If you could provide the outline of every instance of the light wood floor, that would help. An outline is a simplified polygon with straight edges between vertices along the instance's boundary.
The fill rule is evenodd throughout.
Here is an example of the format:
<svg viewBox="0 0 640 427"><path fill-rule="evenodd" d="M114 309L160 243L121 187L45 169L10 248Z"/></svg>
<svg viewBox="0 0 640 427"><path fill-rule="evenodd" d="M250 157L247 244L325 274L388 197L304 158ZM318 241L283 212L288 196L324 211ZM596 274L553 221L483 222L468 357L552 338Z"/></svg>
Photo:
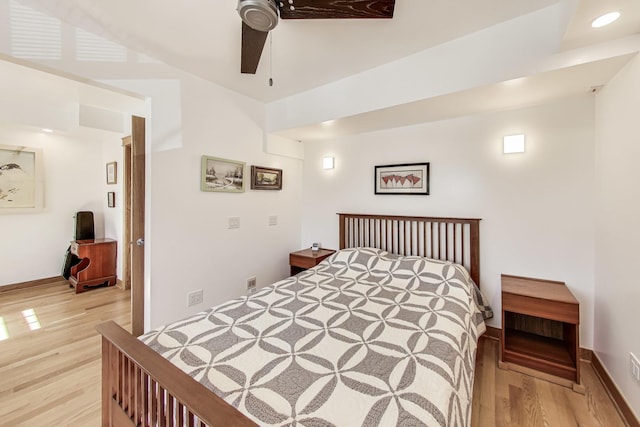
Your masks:
<svg viewBox="0 0 640 427"><path fill-rule="evenodd" d="M516 426L586 427L590 426L615 427L626 426L590 363L582 361L580 366L582 382L586 389L585 395L574 392L570 389L522 374L497 368L497 361L499 357L499 341L487 338L480 338L477 356L472 419L472 427L497 426L495 427Z"/></svg>
<svg viewBox="0 0 640 427"><path fill-rule="evenodd" d="M96 324L112 319L130 331L130 306L129 293L112 287L93 290L76 295L64 282L22 290L0 292L0 313L10 336L0 342L0 426L100 426L100 340L94 328ZM479 344L473 406L472 427L532 426L593 426L616 427L624 424L589 363L583 362L581 366L582 378L587 391L586 395L580 395L566 388L511 371L497 369L498 341L482 338ZM33 309L40 323L41 329L31 331L22 311Z"/></svg>
<svg viewBox="0 0 640 427"><path fill-rule="evenodd" d="M95 330L96 325L107 320L113 320L130 331L130 302L129 293L114 287L96 289L76 295L65 281L53 284L12 291L0 292L0 315L5 325L8 338L0 341L0 426L100 426L100 369L101 346L100 338ZM41 329L31 330L28 323L35 321L28 310L33 310ZM3 329L0 323L0 338L3 338Z"/></svg>

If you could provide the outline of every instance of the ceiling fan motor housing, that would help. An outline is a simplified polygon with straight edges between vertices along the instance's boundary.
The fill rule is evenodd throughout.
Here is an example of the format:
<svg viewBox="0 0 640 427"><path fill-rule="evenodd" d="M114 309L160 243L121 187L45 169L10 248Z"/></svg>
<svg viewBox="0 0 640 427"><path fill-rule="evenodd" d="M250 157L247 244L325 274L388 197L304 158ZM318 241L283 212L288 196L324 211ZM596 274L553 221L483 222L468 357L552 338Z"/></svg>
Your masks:
<svg viewBox="0 0 640 427"><path fill-rule="evenodd" d="M238 0L238 6L237 10L243 22L252 28L258 31L267 32L275 28L278 22L278 14L275 0Z"/></svg>

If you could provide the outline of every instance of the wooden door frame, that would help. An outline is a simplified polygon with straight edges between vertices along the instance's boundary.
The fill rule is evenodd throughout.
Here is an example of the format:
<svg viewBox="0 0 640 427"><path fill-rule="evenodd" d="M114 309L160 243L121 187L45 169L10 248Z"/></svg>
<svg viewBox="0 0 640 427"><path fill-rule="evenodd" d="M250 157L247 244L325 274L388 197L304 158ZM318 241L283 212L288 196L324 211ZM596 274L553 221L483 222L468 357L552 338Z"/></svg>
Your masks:
<svg viewBox="0 0 640 427"><path fill-rule="evenodd" d="M123 250L122 261L122 288L128 291L131 287L131 246L132 242L131 231L131 196L132 190L131 185L132 179L131 175L132 171L132 149L131 144L132 138L130 134L129 136L122 138L123 156L123 238L122 248Z"/></svg>
<svg viewBox="0 0 640 427"><path fill-rule="evenodd" d="M144 243L145 233L145 146L146 142L145 135L145 118L132 115L132 145L131 204L131 309L132 322L131 326L133 335L138 336L144 333L145 305L144 303L145 293L144 256L145 251L144 244L138 246L137 242L140 238Z"/></svg>

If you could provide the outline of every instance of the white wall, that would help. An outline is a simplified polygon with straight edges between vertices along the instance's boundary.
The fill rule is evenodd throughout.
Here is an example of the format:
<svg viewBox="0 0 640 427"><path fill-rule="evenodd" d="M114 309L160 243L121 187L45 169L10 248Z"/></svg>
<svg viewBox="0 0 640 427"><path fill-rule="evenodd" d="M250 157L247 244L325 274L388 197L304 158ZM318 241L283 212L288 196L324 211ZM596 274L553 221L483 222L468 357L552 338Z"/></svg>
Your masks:
<svg viewBox="0 0 640 427"><path fill-rule="evenodd" d="M122 269L123 261L122 257L124 244L123 239L124 232L123 215L123 157L122 138L114 137L101 143L102 166L105 176L102 180L101 191L102 201L101 199L104 222L104 236L110 238L117 240L117 268L116 273L119 280L122 280ZM106 184L106 163L116 162L116 170L117 184ZM115 208L109 208L107 201L107 192L115 192Z"/></svg>
<svg viewBox="0 0 640 427"><path fill-rule="evenodd" d="M338 222L336 212L375 213L481 218L481 285L497 314L490 325L500 327L500 274L504 273L564 281L581 303L581 347L592 347L593 309L594 195L594 102L592 96L581 96L551 105L457 119L342 138L338 140L305 143L305 166L303 180L303 246L319 240L327 247L338 246ZM374 165L430 161L431 196L374 195L373 183ZM502 154L502 136L522 132L526 134L527 150L525 154L506 155ZM336 169L329 171L321 170L321 158L326 155L336 156Z"/></svg>
<svg viewBox="0 0 640 427"><path fill-rule="evenodd" d="M635 269L640 258L640 228L636 225L640 214L640 198L638 188L640 180L640 169L637 162L640 157L640 124L638 113L640 109L640 58L636 57L611 80L597 98L596 174L597 178L595 300L594 350L637 415L640 419L640 384L632 380L630 373L629 356L630 351L640 358L640 334L638 330L638 305L640 301L640 290Z"/></svg>
<svg viewBox="0 0 640 427"><path fill-rule="evenodd" d="M149 97L152 112L147 124L147 232L145 236L149 264L147 274L149 317L145 326L153 328L246 293L246 278L256 275L258 288L288 276L288 253L300 248L300 203L302 162L296 159L266 154L263 150L264 105L204 80L175 70L173 79L113 81L109 82ZM200 191L200 167L202 154L245 162L246 189L245 193L213 193ZM249 174L251 164L283 169L283 191L250 191ZM193 307L187 307L187 293L203 288L204 303ZM172 123L169 129L166 121L156 120L156 114L164 115L169 110L178 110L171 114ZM227 229L228 217L240 217L241 228ZM278 215L278 226L268 226L269 215Z"/></svg>
<svg viewBox="0 0 640 427"><path fill-rule="evenodd" d="M300 247L300 197L302 162L294 158L266 154L264 134L265 108L263 104L159 62L140 61L138 53L127 50L127 61L107 63L75 60L74 38L63 39L61 60L34 57L28 59L46 67L108 84L147 97L147 114L135 113L146 117L147 147L145 222L145 328L157 326L245 293L246 279L256 275L258 287L269 284L288 275L288 253ZM283 191L247 191L241 194L204 193L200 191L200 159L203 154L247 162L247 175L251 164L284 169ZM99 156L99 177L96 182L101 191L97 203L106 210L106 192L112 189L104 184L104 162L113 160L114 153L109 149ZM204 304L186 308L187 293L196 289L204 289ZM118 208L106 212L106 229L117 233ZM242 228L235 230L226 229L228 216L239 216ZM0 51L11 57L10 44L4 42L0 33ZM62 34L74 34L75 28L61 21ZM278 215L278 226L267 226L268 215ZM117 204L121 207L121 194L117 193ZM294 153L282 153L286 156L301 157Z"/></svg>
<svg viewBox="0 0 640 427"><path fill-rule="evenodd" d="M263 150L264 105L204 80L173 69L173 78L110 81L115 85L148 96L150 109L147 122L146 276L147 296L146 328L157 326L246 293L246 278L256 275L258 288L288 276L288 253L300 248L300 203L302 162L295 158L266 154ZM46 173L45 213L28 216L0 216L0 233L15 244L0 248L1 266L10 265L11 269L0 268L0 285L59 275L65 251L73 235L73 213L78 210L94 210L97 237L112 237L118 239L118 253L122 255L122 150L120 137L105 142L75 140L65 137L35 133L16 136L5 131L4 143L43 147ZM203 154L246 162L246 191L240 195L200 192L200 161ZM250 189L249 173L251 164L283 169L283 191L255 191ZM105 164L117 160L118 185L106 185ZM193 307L186 307L187 292L204 289L204 303ZM241 217L241 229L227 230L229 216ZM116 209L107 208L107 191L116 191ZM21 239L18 229L38 230L29 240ZM278 225L269 227L267 218L272 215L278 216ZM35 141L33 136L55 140L55 144ZM49 259L35 268L29 259ZM120 277L122 260L118 257L118 273Z"/></svg>
<svg viewBox="0 0 640 427"><path fill-rule="evenodd" d="M103 142L64 135L59 133L49 134L12 125L2 124L0 128L0 139L4 145L11 145L33 147L42 149L44 179L44 208L41 212L0 215L0 233L3 243L0 247L0 286L45 278L60 275L66 249L74 235L75 221L73 217L76 211L89 210L94 212L96 237L112 237L110 227L105 227L106 194L105 177L105 164L103 156Z"/></svg>

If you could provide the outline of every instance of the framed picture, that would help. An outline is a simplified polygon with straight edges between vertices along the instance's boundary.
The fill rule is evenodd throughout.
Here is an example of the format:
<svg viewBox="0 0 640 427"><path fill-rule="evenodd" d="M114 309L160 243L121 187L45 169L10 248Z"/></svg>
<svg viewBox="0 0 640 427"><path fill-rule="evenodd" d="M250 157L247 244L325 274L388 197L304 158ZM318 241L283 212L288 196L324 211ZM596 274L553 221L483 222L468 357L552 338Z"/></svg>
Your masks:
<svg viewBox="0 0 640 427"><path fill-rule="evenodd" d="M43 206L42 164L42 153L41 149L20 146L0 145L0 213L23 213L41 210Z"/></svg>
<svg viewBox="0 0 640 427"><path fill-rule="evenodd" d="M237 161L209 156L202 156L201 169L201 190L212 192L244 192L245 187L244 182L244 171L245 163Z"/></svg>
<svg viewBox="0 0 640 427"><path fill-rule="evenodd" d="M106 164L106 180L107 184L117 184L117 162L111 162Z"/></svg>
<svg viewBox="0 0 640 427"><path fill-rule="evenodd" d="M375 194L380 194L429 195L429 163L412 163L408 164L387 165L375 166Z"/></svg>
<svg viewBox="0 0 640 427"><path fill-rule="evenodd" d="M115 206L115 192L109 192L107 193L108 197L108 207L110 208L114 208Z"/></svg>
<svg viewBox="0 0 640 427"><path fill-rule="evenodd" d="M275 169L251 165L251 189L260 190L282 190L282 176L283 172L282 169Z"/></svg>

